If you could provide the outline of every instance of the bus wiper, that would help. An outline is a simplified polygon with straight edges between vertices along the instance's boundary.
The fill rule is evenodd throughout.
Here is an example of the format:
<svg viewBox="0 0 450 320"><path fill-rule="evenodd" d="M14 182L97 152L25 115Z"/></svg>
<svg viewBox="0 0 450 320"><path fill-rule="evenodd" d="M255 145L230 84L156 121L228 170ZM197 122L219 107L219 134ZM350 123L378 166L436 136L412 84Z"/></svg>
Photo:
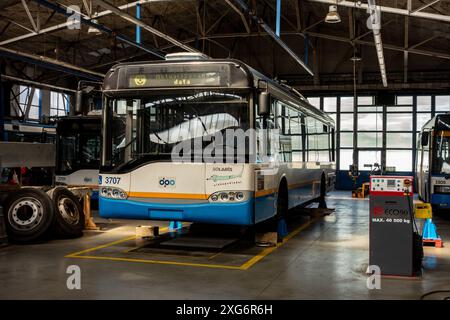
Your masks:
<svg viewBox="0 0 450 320"><path fill-rule="evenodd" d="M197 114L197 118L201 123L201 124L207 135L209 134L207 129L206 126L201 118L201 116L200 118Z"/></svg>
<svg viewBox="0 0 450 320"><path fill-rule="evenodd" d="M198 119L200 122L203 128L207 135L209 134L205 124L199 115L199 114L195 108L193 108L193 109L195 113L196 119Z"/></svg>
<svg viewBox="0 0 450 320"><path fill-rule="evenodd" d="M154 134L156 136L158 140L163 142L165 144L169 144L168 142L162 139L156 131L152 132L149 134Z"/></svg>

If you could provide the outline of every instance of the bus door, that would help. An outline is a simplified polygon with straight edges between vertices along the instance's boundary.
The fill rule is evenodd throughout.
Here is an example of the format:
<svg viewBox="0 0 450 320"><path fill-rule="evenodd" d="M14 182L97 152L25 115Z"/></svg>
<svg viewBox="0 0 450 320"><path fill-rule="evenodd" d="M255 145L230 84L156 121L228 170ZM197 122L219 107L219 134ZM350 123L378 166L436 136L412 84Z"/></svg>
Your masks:
<svg viewBox="0 0 450 320"><path fill-rule="evenodd" d="M270 116L258 118L256 121L257 143L257 158L256 156L257 167L255 173L255 223L263 221L272 217L276 214L276 195L278 187L279 165L278 161L279 139L276 130L276 125L274 120L273 105Z"/></svg>

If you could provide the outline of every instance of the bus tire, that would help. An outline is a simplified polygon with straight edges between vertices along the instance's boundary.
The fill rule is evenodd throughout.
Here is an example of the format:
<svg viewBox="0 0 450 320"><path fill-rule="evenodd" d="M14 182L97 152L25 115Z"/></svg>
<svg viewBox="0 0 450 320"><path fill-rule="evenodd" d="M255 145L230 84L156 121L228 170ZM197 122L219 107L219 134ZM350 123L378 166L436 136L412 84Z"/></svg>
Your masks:
<svg viewBox="0 0 450 320"><path fill-rule="evenodd" d="M13 242L20 243L24 243L36 241L48 231L54 219L54 207L52 201L44 191L36 188L22 188L8 197L5 202L5 213L6 227L9 239Z"/></svg>
<svg viewBox="0 0 450 320"><path fill-rule="evenodd" d="M85 223L85 219L83 210L79 200L71 191L63 187L57 187L49 191L55 210L55 217L51 229L52 233L58 237L69 238L74 238L82 236Z"/></svg>
<svg viewBox="0 0 450 320"><path fill-rule="evenodd" d="M325 175L326 174L322 173L320 187L319 204L319 208L327 208L326 203L325 196L326 198L327 188Z"/></svg>
<svg viewBox="0 0 450 320"><path fill-rule="evenodd" d="M278 190L277 201L277 210L275 218L277 225L280 220L281 220L286 218L288 209L288 194L287 185L285 181L286 180L283 180L280 185Z"/></svg>

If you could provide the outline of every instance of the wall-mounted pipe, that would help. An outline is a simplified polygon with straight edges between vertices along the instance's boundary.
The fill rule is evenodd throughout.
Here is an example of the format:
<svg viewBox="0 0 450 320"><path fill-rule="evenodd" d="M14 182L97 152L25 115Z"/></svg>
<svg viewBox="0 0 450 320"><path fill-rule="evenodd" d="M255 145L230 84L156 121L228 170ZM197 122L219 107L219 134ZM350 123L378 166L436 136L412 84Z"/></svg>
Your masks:
<svg viewBox="0 0 450 320"><path fill-rule="evenodd" d="M382 42L380 29L381 27L381 18L377 10L378 10L376 5L375 0L368 0L369 11L370 15L370 21L374 37L374 41L377 55L378 59L379 65L382 81L384 87L387 87L387 79L385 63L383 48L383 44Z"/></svg>

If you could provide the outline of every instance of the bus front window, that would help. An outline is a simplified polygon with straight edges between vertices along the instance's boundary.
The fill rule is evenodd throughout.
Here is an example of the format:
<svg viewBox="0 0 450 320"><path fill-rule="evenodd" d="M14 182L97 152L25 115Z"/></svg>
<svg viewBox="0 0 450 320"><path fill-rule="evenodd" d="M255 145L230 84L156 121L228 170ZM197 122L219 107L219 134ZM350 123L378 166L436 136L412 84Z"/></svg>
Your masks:
<svg viewBox="0 0 450 320"><path fill-rule="evenodd" d="M112 145L111 152L111 159L112 167L118 167L125 164L134 164L138 165L140 161L165 160L170 159L173 147L181 142L190 141L209 141L204 137L211 137L228 129L235 129L239 128L245 130L249 129L249 117L248 94L241 94L233 92L207 91L198 90L181 93L151 95L140 98L118 98L107 104L112 108L114 117L120 117L125 125L121 130L116 130L114 124L111 129L111 140Z"/></svg>
<svg viewBox="0 0 450 320"><path fill-rule="evenodd" d="M435 151L434 149L435 158L433 172L435 174L450 174L450 131L437 131L435 137Z"/></svg>

